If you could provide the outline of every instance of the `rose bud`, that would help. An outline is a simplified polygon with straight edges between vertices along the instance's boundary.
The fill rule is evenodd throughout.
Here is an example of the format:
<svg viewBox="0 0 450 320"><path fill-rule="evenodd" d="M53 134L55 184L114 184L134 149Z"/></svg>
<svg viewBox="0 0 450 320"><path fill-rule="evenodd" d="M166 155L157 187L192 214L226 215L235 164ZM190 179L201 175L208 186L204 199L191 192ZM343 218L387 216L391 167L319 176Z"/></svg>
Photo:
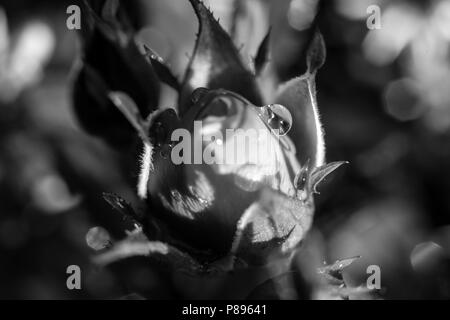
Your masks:
<svg viewBox="0 0 450 320"><path fill-rule="evenodd" d="M281 85L276 95L267 98L269 103L264 103L255 76L263 63L268 41L265 37L255 60L254 73L245 67L238 52L227 33L223 30L207 8L199 0L190 0L199 21L199 33L194 52L181 85L175 79L161 58L147 47L147 58L158 74L159 79L177 89L179 94L179 104L176 109L155 110L145 121L141 112L142 106L130 93L122 90L108 90L108 99L126 118L144 144L137 192L148 208L137 214L126 201L115 195L106 195L105 199L116 209L133 219L139 227L128 237L97 257L97 261L104 264L135 255L142 255L163 260L175 268L195 274L218 271L227 271L244 266L262 265L292 254L311 227L314 213L314 196L318 183L344 162L325 164L325 149L315 93L315 75L326 59L323 38L317 32L311 41L307 56L307 70L304 75Z"/></svg>

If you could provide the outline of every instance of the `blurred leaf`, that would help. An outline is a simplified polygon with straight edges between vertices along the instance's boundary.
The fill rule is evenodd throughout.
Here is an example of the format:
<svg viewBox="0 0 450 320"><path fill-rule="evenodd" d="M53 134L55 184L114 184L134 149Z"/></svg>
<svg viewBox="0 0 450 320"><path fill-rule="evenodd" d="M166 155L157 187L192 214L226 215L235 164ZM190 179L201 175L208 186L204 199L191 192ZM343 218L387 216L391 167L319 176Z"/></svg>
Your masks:
<svg viewBox="0 0 450 320"><path fill-rule="evenodd" d="M347 300L351 299L366 300L380 299L381 298L378 290L374 290L368 289L366 285L355 287L350 287L346 284L342 273L344 269L348 267L362 256L356 256L350 258L338 260L332 264L317 269L318 274L322 276L322 284L318 286L315 295L315 299L326 300L336 299L339 300Z"/></svg>
<svg viewBox="0 0 450 320"><path fill-rule="evenodd" d="M283 295L279 293L279 288L282 287L280 284L281 283L285 284L287 280L289 283L292 279L292 274L288 273L287 274L283 274L270 279L257 286L255 289L253 289L246 299L249 300L280 300ZM286 290L293 289L284 287L283 289Z"/></svg>
<svg viewBox="0 0 450 320"><path fill-rule="evenodd" d="M129 147L136 138L131 126L127 123L123 116L111 102L105 100L108 96L101 96L110 91L121 91L129 95L136 104L142 117L146 118L151 111L157 109L159 97L159 82L155 72L144 56L139 51L135 44L130 30L125 28L118 20L114 23L108 23L97 15L95 10L86 3L87 9L83 17L87 20L92 20L92 32L82 34L84 42L82 64L75 81L73 94L75 111L83 127L89 132L102 137L115 146L122 147ZM115 10L114 2L106 2L110 7L104 9L108 12ZM97 74L94 78L90 70L86 75L86 65ZM98 89L93 97L91 88L93 85Z"/></svg>
<svg viewBox="0 0 450 320"><path fill-rule="evenodd" d="M175 77L170 69L163 59L159 56L152 50L148 46L144 45L144 50L145 48L147 58L149 59L152 64L154 69L158 76L160 80L171 87L179 92L181 87L181 86L177 78Z"/></svg>
<svg viewBox="0 0 450 320"><path fill-rule="evenodd" d="M270 42L271 28L270 28L261 43L259 47L256 55L254 59L254 64L255 74L258 75L260 74L268 61L269 57L269 46Z"/></svg>
<svg viewBox="0 0 450 320"><path fill-rule="evenodd" d="M137 214L133 208L132 208L131 204L119 196L114 194L108 193L103 193L103 197L111 206L125 217L129 218L135 223L140 223L142 220L141 216Z"/></svg>
<svg viewBox="0 0 450 320"><path fill-rule="evenodd" d="M117 108L122 112L125 117L135 129L143 141L151 145L148 136L149 125L143 120L138 108L134 102L126 93L120 92L109 92L108 96Z"/></svg>
<svg viewBox="0 0 450 320"><path fill-rule="evenodd" d="M262 39L264 39L270 27L269 11L270 3L266 1L256 0L234 0L233 3L231 11L232 16L230 18L231 22L231 26L228 30L231 37L234 43L239 46L239 51L244 60L248 57L255 57L255 54L261 46ZM255 70L253 61L251 60L253 72Z"/></svg>
<svg viewBox="0 0 450 320"><path fill-rule="evenodd" d="M119 0L106 0L101 12L102 12L101 17L107 21L114 21L117 17L117 15L119 7Z"/></svg>
<svg viewBox="0 0 450 320"><path fill-rule="evenodd" d="M310 291L311 289L298 272L287 272L267 280L253 289L247 297L246 300L275 300L298 299L309 299Z"/></svg>
<svg viewBox="0 0 450 320"><path fill-rule="evenodd" d="M126 295L120 298L120 300L147 300L144 297L136 293L132 293L127 295Z"/></svg>
<svg viewBox="0 0 450 320"><path fill-rule="evenodd" d="M129 146L136 137L133 128L108 97L109 88L100 75L91 67L86 63L79 72L75 81L72 95L75 112L81 124L86 131L92 134L100 136L116 146Z"/></svg>
<svg viewBox="0 0 450 320"><path fill-rule="evenodd" d="M84 39L87 43L93 35L95 28L100 28L113 39L114 33L119 31L128 35L132 35L133 31L129 19L119 0L84 0L81 7L82 13L82 27L80 31L83 36L83 41Z"/></svg>
<svg viewBox="0 0 450 320"><path fill-rule="evenodd" d="M159 261L166 264L175 270L194 275L204 274L205 270L204 266L199 263L188 254L183 252L176 248L166 243L158 241L148 241L147 239L140 229L137 229L125 239L117 243L106 252L94 257L94 263L104 266L125 259L138 256L145 256Z"/></svg>
<svg viewBox="0 0 450 320"><path fill-rule="evenodd" d="M338 162L335 162L329 163L325 165L314 169L312 172L309 180L310 184L310 190L315 193L318 193L317 189L316 189L320 182L324 179L330 174L338 168L344 164L345 164L349 163L346 161L342 161Z"/></svg>
<svg viewBox="0 0 450 320"><path fill-rule="evenodd" d="M108 88L106 84L101 77L89 64L85 64L82 69L81 73L85 73L85 82L90 85L87 86L88 94L94 98L97 102L102 105L108 103L107 98ZM78 78L82 78L81 76Z"/></svg>

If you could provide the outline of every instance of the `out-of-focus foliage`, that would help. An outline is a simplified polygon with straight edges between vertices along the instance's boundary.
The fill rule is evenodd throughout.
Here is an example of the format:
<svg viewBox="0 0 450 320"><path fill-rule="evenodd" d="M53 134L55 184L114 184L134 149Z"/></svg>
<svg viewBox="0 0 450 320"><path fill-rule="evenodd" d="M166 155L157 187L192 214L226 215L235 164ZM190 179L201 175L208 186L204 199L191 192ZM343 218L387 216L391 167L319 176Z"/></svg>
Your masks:
<svg viewBox="0 0 450 320"><path fill-rule="evenodd" d="M278 79L287 80L305 71L305 48L313 21L319 26L327 45L327 61L317 79L318 97L329 159L344 159L351 162L338 178L328 181L318 199L314 227L295 258L295 270L303 275L289 279L299 288L297 297L311 297L308 281L325 260L330 262L353 256L362 256L342 272L349 288L359 288L367 279L366 267L373 264L381 266L382 298L450 298L449 256L450 252L450 131L450 91L446 88L450 66L448 50L448 16L450 1L362 1L358 0L312 1L243 1L236 30L236 44L250 60L272 24L270 47L272 54L268 68L274 70ZM76 57L76 34L65 29L66 9L70 1L0 1L0 16L0 298L113 298L135 293L152 298L246 298L257 285L266 282L266 271L254 270L216 278L197 280L181 274L171 274L138 258L100 270L93 266L90 259L94 252L86 243L86 235L91 228L101 226L109 231L111 242L125 237L123 230L133 228L132 223L113 211L101 196L103 192L117 193L137 205L134 195L136 173L131 160L124 166L123 155L115 153L101 142L85 134L74 119L69 100L70 72ZM188 62L185 53L192 52L197 25L187 1L171 0L125 1L135 29L147 26L139 32L138 41L152 43L153 48L180 76ZM83 272L83 291L67 291L65 269L72 264L80 265ZM382 29L369 31L366 27L367 7L378 3L382 13ZM225 28L233 33L229 9L222 1L209 0L210 4ZM163 85L159 105L172 106L176 104L172 88ZM105 241L104 235L91 232L89 241ZM266 89L275 81L266 79L261 84ZM246 43L246 34L255 35Z"/></svg>

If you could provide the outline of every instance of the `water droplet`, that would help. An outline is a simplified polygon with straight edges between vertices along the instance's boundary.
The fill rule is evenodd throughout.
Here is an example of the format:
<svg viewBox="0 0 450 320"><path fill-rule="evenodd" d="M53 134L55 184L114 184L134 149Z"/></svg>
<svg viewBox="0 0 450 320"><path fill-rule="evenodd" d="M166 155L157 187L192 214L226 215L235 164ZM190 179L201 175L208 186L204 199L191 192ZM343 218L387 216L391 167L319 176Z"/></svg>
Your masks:
<svg viewBox="0 0 450 320"><path fill-rule="evenodd" d="M104 228L100 227L94 227L90 229L89 230L86 235L86 242L89 247L97 251L101 250L111 245L110 235L109 234Z"/></svg>
<svg viewBox="0 0 450 320"><path fill-rule="evenodd" d="M272 104L263 107L263 112L260 114L266 122L269 127L277 134L281 136L285 135L289 132L292 127L293 120L291 114L287 108L279 104Z"/></svg>

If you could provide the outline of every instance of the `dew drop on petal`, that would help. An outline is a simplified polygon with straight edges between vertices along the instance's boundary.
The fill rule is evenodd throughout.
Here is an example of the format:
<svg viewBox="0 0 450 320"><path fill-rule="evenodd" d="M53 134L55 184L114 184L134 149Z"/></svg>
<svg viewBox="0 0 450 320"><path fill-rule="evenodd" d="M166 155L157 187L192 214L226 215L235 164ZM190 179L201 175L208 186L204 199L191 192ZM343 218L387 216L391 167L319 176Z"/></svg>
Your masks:
<svg viewBox="0 0 450 320"><path fill-rule="evenodd" d="M199 201L201 205L206 206L209 204L208 200L204 199L199 197L198 200Z"/></svg>
<svg viewBox="0 0 450 320"><path fill-rule="evenodd" d="M273 104L263 107L266 108L263 116L269 127L279 135L282 136L286 135L290 130L292 126L293 119L291 114L287 108L279 104Z"/></svg>
<svg viewBox="0 0 450 320"><path fill-rule="evenodd" d="M90 229L89 230L86 235L86 242L88 246L94 250L98 251L103 249L109 246L111 243L110 235L109 234L104 228L100 227L94 227Z"/></svg>

